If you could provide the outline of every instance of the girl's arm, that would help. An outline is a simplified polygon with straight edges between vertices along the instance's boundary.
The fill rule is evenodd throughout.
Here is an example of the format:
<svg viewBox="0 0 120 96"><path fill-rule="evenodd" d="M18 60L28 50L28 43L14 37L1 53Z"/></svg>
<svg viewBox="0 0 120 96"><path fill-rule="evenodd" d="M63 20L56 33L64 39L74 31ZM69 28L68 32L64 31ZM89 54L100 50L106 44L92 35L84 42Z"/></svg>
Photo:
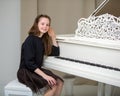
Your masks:
<svg viewBox="0 0 120 96"><path fill-rule="evenodd" d="M53 45L52 47L52 51L50 55L48 56L59 56L60 52L59 46L57 40L56 42L56 37L55 33L51 27L48 32L48 35L51 37Z"/></svg>

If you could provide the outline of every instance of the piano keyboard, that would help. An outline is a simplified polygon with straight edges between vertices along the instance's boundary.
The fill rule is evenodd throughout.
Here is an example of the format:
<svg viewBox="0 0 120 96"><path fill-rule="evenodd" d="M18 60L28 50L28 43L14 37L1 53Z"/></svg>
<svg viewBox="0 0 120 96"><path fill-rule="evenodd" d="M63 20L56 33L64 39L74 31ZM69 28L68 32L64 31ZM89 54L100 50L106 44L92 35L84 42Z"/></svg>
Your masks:
<svg viewBox="0 0 120 96"><path fill-rule="evenodd" d="M70 74L81 77L97 81L112 85L114 85L120 87L120 69L118 68L116 68L109 66L102 65L89 62L84 61L76 60L70 58L62 57L56 57L50 56L46 58L44 62L44 67L45 67L59 71Z"/></svg>
<svg viewBox="0 0 120 96"><path fill-rule="evenodd" d="M99 67L112 70L119 71L120 71L120 69L118 68L113 67L109 66L107 66L100 64L93 63L85 61L77 60L70 58L63 57L59 56L54 57L58 59L67 60L73 62L79 63L82 64L86 64L87 65Z"/></svg>

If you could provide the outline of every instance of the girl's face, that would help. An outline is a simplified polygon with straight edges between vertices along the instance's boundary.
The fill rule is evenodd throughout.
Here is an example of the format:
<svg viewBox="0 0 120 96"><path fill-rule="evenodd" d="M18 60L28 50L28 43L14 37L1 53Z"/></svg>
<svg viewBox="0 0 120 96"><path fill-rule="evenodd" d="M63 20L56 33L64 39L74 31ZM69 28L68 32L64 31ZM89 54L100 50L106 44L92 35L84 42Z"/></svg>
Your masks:
<svg viewBox="0 0 120 96"><path fill-rule="evenodd" d="M44 34L44 33L48 32L50 26L50 22L48 18L42 17L41 17L38 23L38 27L40 32Z"/></svg>

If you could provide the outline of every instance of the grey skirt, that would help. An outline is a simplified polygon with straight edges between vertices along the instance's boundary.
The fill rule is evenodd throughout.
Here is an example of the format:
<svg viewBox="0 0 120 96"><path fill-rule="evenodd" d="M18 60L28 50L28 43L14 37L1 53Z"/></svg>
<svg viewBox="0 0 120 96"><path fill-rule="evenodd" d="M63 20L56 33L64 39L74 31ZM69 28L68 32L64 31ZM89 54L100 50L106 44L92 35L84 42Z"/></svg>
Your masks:
<svg viewBox="0 0 120 96"><path fill-rule="evenodd" d="M28 69L22 68L20 69L19 69L17 73L17 77L19 81L19 82L24 84L28 87L34 92L32 93L44 94L46 90L47 91L48 89L52 89L52 88L48 83L43 77L39 75L34 72L29 71ZM63 79L53 73L49 70L41 68L42 71L46 74L53 77L55 80L59 79L63 82L64 82Z"/></svg>

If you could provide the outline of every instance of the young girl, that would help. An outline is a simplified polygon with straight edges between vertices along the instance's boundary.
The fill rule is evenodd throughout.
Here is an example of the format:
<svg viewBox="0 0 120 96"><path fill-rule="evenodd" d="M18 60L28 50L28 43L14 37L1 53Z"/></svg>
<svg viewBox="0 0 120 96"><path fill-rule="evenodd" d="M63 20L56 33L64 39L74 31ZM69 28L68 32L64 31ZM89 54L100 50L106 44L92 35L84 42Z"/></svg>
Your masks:
<svg viewBox="0 0 120 96"><path fill-rule="evenodd" d="M18 72L17 71L17 75L19 82L20 82L31 88L31 90L35 93L39 93L44 92L44 96L60 96L60 94L62 90L63 84L63 80L58 76L54 74L50 71L46 69L42 68L44 56L45 55L50 56L48 55L57 56L59 55L59 47L56 41L56 36L54 32L50 26L51 20L51 19L49 16L45 15L38 15L35 20L33 25L29 31L29 35L28 36L22 45L21 54L21 60Z"/></svg>

